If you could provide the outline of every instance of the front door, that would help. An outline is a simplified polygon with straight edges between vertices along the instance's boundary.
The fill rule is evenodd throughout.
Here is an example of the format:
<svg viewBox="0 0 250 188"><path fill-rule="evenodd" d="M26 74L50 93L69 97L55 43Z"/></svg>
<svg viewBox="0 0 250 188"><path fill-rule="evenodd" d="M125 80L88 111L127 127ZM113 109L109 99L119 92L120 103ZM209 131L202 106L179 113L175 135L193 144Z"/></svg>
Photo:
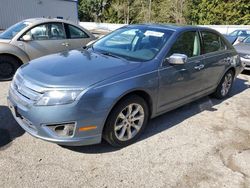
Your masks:
<svg viewBox="0 0 250 188"><path fill-rule="evenodd" d="M188 31L181 34L176 41L168 53L166 57L170 57L172 54L176 53L183 54L187 55L188 59L186 63L182 65L171 65L167 63L159 69L159 81L158 108L159 113L164 111L169 110L183 104L198 96L203 88L203 62L204 58L201 54L201 44L199 34L197 31Z"/></svg>
<svg viewBox="0 0 250 188"><path fill-rule="evenodd" d="M51 54L61 52L68 50L68 46L64 43L66 43L66 36L63 25L62 23L47 23L45 24L39 25L34 27L26 33L25 34L29 35L33 38L32 39L31 41L19 41L18 46L24 50L28 55L30 59L34 59L42 56Z"/></svg>

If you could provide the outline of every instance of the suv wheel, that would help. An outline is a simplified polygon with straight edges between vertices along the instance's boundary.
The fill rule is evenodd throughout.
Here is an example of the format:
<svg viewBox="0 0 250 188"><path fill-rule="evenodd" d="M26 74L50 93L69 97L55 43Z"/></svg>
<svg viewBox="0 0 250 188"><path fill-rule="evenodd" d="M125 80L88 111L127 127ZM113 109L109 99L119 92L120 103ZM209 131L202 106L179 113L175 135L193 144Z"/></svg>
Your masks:
<svg viewBox="0 0 250 188"><path fill-rule="evenodd" d="M106 123L104 131L104 139L112 145L118 147L123 147L133 143L140 135L143 131L147 123L149 114L148 111L148 107L145 101L141 97L134 95L127 98L116 105L109 116Z"/></svg>
<svg viewBox="0 0 250 188"><path fill-rule="evenodd" d="M232 70L229 70L224 76L220 83L217 87L216 92L215 90L214 96L219 99L223 99L223 98L227 97L232 87L234 78L234 74Z"/></svg>
<svg viewBox="0 0 250 188"><path fill-rule="evenodd" d="M17 69L19 68L20 64L17 59L11 56L3 55L1 56L0 57L0 80L11 80L13 77Z"/></svg>

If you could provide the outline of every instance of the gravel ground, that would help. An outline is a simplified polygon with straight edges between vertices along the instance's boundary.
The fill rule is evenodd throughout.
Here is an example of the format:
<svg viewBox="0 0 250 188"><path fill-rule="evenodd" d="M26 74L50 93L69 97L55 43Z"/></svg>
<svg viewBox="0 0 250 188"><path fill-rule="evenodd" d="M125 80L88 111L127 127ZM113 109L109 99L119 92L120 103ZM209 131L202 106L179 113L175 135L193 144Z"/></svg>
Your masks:
<svg viewBox="0 0 250 188"><path fill-rule="evenodd" d="M240 75L236 81L231 95L228 99L221 101L206 97L173 111L151 120L141 139L137 143L122 149L114 149L104 142L98 145L79 147L64 147L33 138L19 127L12 117L6 103L7 90L9 82L0 82L0 187L120 187L184 187L214 187L218 188L225 187L233 188L244 187L250 187L250 94L250 73Z"/></svg>

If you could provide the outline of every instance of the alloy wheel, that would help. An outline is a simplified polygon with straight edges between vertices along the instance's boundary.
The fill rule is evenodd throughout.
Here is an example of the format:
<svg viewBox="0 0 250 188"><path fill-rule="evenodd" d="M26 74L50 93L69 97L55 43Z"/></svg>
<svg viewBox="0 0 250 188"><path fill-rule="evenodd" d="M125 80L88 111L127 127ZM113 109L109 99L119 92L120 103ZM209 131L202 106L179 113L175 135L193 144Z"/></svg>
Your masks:
<svg viewBox="0 0 250 188"><path fill-rule="evenodd" d="M125 107L118 115L116 119L114 128L115 130L115 135L118 140L123 141L127 141L133 138L140 130L143 124L145 118L144 111L143 107L139 104L136 103L132 103Z"/></svg>
<svg viewBox="0 0 250 188"><path fill-rule="evenodd" d="M230 73L226 74L226 75L224 79L224 83L223 81L221 89L221 94L222 96L226 96L228 93L231 87L233 79L233 77L231 73Z"/></svg>

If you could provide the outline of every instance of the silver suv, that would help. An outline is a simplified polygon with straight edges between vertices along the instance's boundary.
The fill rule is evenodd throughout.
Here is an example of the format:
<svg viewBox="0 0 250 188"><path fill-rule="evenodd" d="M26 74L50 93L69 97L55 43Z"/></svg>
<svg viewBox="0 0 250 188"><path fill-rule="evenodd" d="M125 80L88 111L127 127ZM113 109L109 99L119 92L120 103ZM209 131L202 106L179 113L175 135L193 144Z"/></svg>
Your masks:
<svg viewBox="0 0 250 188"><path fill-rule="evenodd" d="M34 19L28 19L20 22L14 25L9 28L4 32L0 34L0 80L7 80L11 79L19 66L33 59L46 55L74 49L79 48L84 46L95 38L90 32L83 28L78 25L68 21L59 19L36 18Z"/></svg>

